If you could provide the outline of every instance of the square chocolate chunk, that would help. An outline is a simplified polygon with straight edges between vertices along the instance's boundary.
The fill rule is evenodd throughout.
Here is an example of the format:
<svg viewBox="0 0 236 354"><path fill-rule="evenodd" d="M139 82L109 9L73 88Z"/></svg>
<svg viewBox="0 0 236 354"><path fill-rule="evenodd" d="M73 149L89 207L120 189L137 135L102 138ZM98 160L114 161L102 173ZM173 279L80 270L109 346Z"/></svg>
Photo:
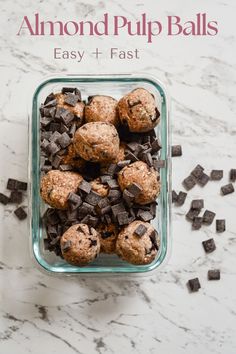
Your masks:
<svg viewBox="0 0 236 354"><path fill-rule="evenodd" d="M204 208L204 200L202 199L196 199L198 200L193 200L191 204L191 208L194 209L199 209L199 210L203 208Z"/></svg>
<svg viewBox="0 0 236 354"><path fill-rule="evenodd" d="M195 230L199 230L201 228L203 219L202 217L194 217L192 225L192 228Z"/></svg>
<svg viewBox="0 0 236 354"><path fill-rule="evenodd" d="M69 145L70 145L71 141L71 139L67 133L65 131L57 140L57 142L61 147L62 148L64 149L65 148Z"/></svg>
<svg viewBox="0 0 236 354"><path fill-rule="evenodd" d="M178 193L177 195L176 191L172 190L172 203L176 203L178 200Z"/></svg>
<svg viewBox="0 0 236 354"><path fill-rule="evenodd" d="M200 211L199 209L195 209L189 208L191 209L187 212L186 217L188 220L192 220L193 222L194 218L195 218L199 215Z"/></svg>
<svg viewBox="0 0 236 354"><path fill-rule="evenodd" d="M131 163L131 160L121 160L123 161L119 161L117 164L117 166L121 169L127 166Z"/></svg>
<svg viewBox="0 0 236 354"><path fill-rule="evenodd" d="M142 220L145 222L147 222L153 219L153 215L148 211L145 211L143 210L139 212L139 216L141 219Z"/></svg>
<svg viewBox="0 0 236 354"><path fill-rule="evenodd" d="M182 156L182 149L181 145L174 145L173 147L172 145L171 152L172 157Z"/></svg>
<svg viewBox="0 0 236 354"><path fill-rule="evenodd" d="M120 226L125 225L127 225L129 222L128 214L125 210L125 212L121 212L117 214L117 219Z"/></svg>
<svg viewBox="0 0 236 354"><path fill-rule="evenodd" d="M207 225L211 225L214 219L216 214L215 213L208 210L205 210L204 214L203 215L203 223Z"/></svg>
<svg viewBox="0 0 236 354"><path fill-rule="evenodd" d="M107 182L108 186L112 189L119 189L119 185L116 179L109 179Z"/></svg>
<svg viewBox="0 0 236 354"><path fill-rule="evenodd" d="M69 105L72 106L76 106L76 105L80 98L79 96L71 93L67 93L64 99L64 102Z"/></svg>
<svg viewBox="0 0 236 354"><path fill-rule="evenodd" d="M4 205L6 205L9 201L9 197L8 197L2 193L0 193L0 203Z"/></svg>
<svg viewBox="0 0 236 354"><path fill-rule="evenodd" d="M220 270L218 269L211 269L213 270L208 270L208 280L220 280Z"/></svg>
<svg viewBox="0 0 236 354"><path fill-rule="evenodd" d="M89 195L88 193L85 199L86 202L94 206L96 206L98 203L102 198L99 194L93 191L90 191Z"/></svg>
<svg viewBox="0 0 236 354"><path fill-rule="evenodd" d="M121 203L117 204L116 204L111 207L112 211L114 217L116 218L119 213L124 212L125 212L125 208L123 204Z"/></svg>
<svg viewBox="0 0 236 354"><path fill-rule="evenodd" d="M223 170L212 170L210 176L211 180L215 180L216 181L221 180L223 177Z"/></svg>
<svg viewBox="0 0 236 354"><path fill-rule="evenodd" d="M11 203L20 204L22 202L23 198L22 192L16 190L12 190L14 191L11 191L11 193L9 201Z"/></svg>
<svg viewBox="0 0 236 354"><path fill-rule="evenodd" d="M213 238L212 238L210 239L209 239L205 241L202 242L202 244L206 253L210 253L214 251L216 248L216 246Z"/></svg>
<svg viewBox="0 0 236 354"><path fill-rule="evenodd" d="M22 207L17 208L14 212L14 213L17 217L19 220L23 220L27 218L27 214Z"/></svg>
<svg viewBox="0 0 236 354"><path fill-rule="evenodd" d="M225 195L223 196L230 194L234 192L234 187L232 183L230 183L221 187L221 191L222 195Z"/></svg>
<svg viewBox="0 0 236 354"><path fill-rule="evenodd" d="M155 139L152 143L151 145L152 149L152 153L153 155L157 153L161 148L161 145L159 140L157 139Z"/></svg>
<svg viewBox="0 0 236 354"><path fill-rule="evenodd" d="M187 193L180 191L178 197L176 204L179 206L182 206L185 202L187 195Z"/></svg>
<svg viewBox="0 0 236 354"><path fill-rule="evenodd" d="M134 230L134 234L138 236L138 237L142 237L146 232L147 231L147 227L141 224Z"/></svg>
<svg viewBox="0 0 236 354"><path fill-rule="evenodd" d="M196 184L195 180L190 174L188 177L183 180L183 184L186 189L189 190L193 188Z"/></svg>
<svg viewBox="0 0 236 354"><path fill-rule="evenodd" d="M195 279L190 279L188 282L189 289L193 292L197 292L201 287L200 283L198 278L193 278Z"/></svg>
<svg viewBox="0 0 236 354"><path fill-rule="evenodd" d="M198 164L193 170L192 169L191 175L197 179L198 179L202 176L204 169L201 165Z"/></svg>
<svg viewBox="0 0 236 354"><path fill-rule="evenodd" d="M236 169L231 169L230 172L230 181L235 182L236 180Z"/></svg>
<svg viewBox="0 0 236 354"><path fill-rule="evenodd" d="M207 174L203 173L197 180L198 184L203 187L207 184L210 178Z"/></svg>
<svg viewBox="0 0 236 354"><path fill-rule="evenodd" d="M142 190L142 189L137 183L133 183L127 187L127 190L131 193L136 197L139 195Z"/></svg>
<svg viewBox="0 0 236 354"><path fill-rule="evenodd" d="M86 182L88 181L83 180L80 184L79 186L79 190L85 193L85 194L89 194L91 190L91 186L90 183Z"/></svg>
<svg viewBox="0 0 236 354"><path fill-rule="evenodd" d="M220 233L224 232L226 230L225 219L217 219L216 222L216 231Z"/></svg>
<svg viewBox="0 0 236 354"><path fill-rule="evenodd" d="M7 184L7 189L10 190L14 190L18 189L18 185L17 180L10 178L9 177Z"/></svg>

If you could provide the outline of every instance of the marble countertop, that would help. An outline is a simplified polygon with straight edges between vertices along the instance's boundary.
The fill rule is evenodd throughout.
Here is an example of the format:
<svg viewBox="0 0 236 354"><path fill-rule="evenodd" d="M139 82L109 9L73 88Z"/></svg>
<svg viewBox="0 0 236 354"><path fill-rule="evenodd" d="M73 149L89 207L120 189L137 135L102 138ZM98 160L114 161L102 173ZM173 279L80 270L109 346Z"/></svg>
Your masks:
<svg viewBox="0 0 236 354"><path fill-rule="evenodd" d="M29 229L26 222L19 222L12 214L13 207L0 207L0 352L5 354L78 353L117 353L206 354L234 354L236 350L236 222L235 214L236 194L221 197L219 191L221 185L227 183L229 169L236 166L236 122L235 118L236 100L235 95L236 67L235 56L236 38L233 32L235 5L229 0L211 2L200 0L197 4L184 0L177 2L152 0L123 2L118 0L77 2L69 1L40 1L37 5L28 0L5 1L1 13L1 26L0 43L3 53L0 64L1 77L0 116L0 187L3 192L8 177L27 178L28 149L27 107L32 88L47 75L59 73L103 73L144 72L155 75L167 85L172 101L172 142L183 146L183 157L173 159L173 187L177 190L183 189L181 182L198 162L208 171L224 168L225 174L222 182L209 182L205 188L196 187L190 192L184 207L174 207L172 213L173 231L171 256L167 265L159 271L139 277L135 276L58 278L41 273L31 261L29 250ZM220 33L214 37L188 38L164 36L147 45L145 39L136 37L98 38L72 38L15 36L24 15L32 16L36 11L46 18L55 16L69 19L72 13L81 18L99 19L103 13L126 15L133 19L145 12L153 19L175 14L187 19L199 12L204 12L219 21ZM194 233L184 216L192 199L203 196L207 208L216 212L218 217L227 219L227 231L222 234L215 234L215 224ZM124 50L140 49L140 59L129 60L111 59L106 55L98 60L90 53L97 48L105 52L114 46ZM86 51L86 59L79 63L72 60L53 60L53 47ZM198 293L190 294L186 287L187 279L200 277L202 287ZM218 247L214 253L206 255L200 242L213 236ZM221 268L221 282L207 282L207 271L211 268Z"/></svg>

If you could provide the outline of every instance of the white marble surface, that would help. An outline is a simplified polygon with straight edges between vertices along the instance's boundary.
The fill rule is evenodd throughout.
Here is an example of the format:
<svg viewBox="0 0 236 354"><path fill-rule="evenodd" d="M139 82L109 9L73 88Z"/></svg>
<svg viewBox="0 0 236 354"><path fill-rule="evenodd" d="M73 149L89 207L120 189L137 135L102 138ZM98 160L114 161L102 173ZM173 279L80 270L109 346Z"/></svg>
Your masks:
<svg viewBox="0 0 236 354"><path fill-rule="evenodd" d="M234 15L236 7L232 0L205 1L191 2L186 0L177 1L94 1L79 2L71 1L1 1L1 26L0 43L2 51L0 64L1 76L0 119L0 185L3 192L8 176L27 178L27 106L31 87L47 75L59 72L97 73L148 72L160 78L166 85L172 98L173 143L182 144L184 157L173 159L173 188L181 190L181 181L197 163L201 163L208 173L212 168L224 168L225 176L223 182L211 182L203 189L196 187L190 192L186 204L180 208L173 208L173 241L171 258L165 268L152 274L141 277L122 277L104 278L84 277L61 279L42 274L34 266L30 258L28 244L29 230L26 222L19 223L12 213L13 208L0 206L0 353L8 354L41 353L61 353L66 354L83 353L117 353L206 354L234 354L236 350L236 222L235 214L236 194L225 197L219 195L219 186L228 180L227 173L231 167L236 167L236 152L235 87L236 77ZM38 12L43 16L68 19L72 16L82 18L87 16L97 20L106 10L111 14L125 14L133 19L145 11L154 19L174 14L188 18L200 11L219 21L220 32L216 37L196 38L168 38L164 36L147 45L144 39L135 37L105 38L46 38L15 37L22 17ZM207 208L216 212L218 217L227 218L227 231L220 235L215 235L214 224L194 233L184 217L192 198L201 196L205 198ZM141 49L141 59L134 61L112 61L106 58L97 61L88 53L98 47L106 52L112 45L125 49ZM87 59L79 63L71 61L56 61L52 59L53 46L86 50ZM185 281L198 275L203 286L198 293L188 294ZM208 256L204 254L200 241L214 236L218 249ZM219 282L207 282L207 269L220 267L223 279Z"/></svg>

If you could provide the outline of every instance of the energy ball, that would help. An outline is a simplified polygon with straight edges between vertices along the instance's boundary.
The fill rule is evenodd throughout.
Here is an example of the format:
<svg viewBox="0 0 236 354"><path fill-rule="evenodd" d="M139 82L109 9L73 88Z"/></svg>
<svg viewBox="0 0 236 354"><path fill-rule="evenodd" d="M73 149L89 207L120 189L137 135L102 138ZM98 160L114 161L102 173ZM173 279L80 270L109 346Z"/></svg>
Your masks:
<svg viewBox="0 0 236 354"><path fill-rule="evenodd" d="M103 122L92 122L84 125L77 130L74 137L74 144L76 152L84 159L88 161L95 162L111 162L115 159L119 152L119 137L116 128L112 124Z"/></svg>
<svg viewBox="0 0 236 354"><path fill-rule="evenodd" d="M85 121L88 122L107 122L112 124L116 126L118 126L119 122L119 119L117 111L117 100L109 96L97 95L95 96L90 96L88 100L88 104L85 107Z"/></svg>
<svg viewBox="0 0 236 354"><path fill-rule="evenodd" d="M85 160L80 157L76 152L74 146L74 144L73 143L68 146L66 154L62 156L62 164L70 165L75 168L82 169L84 168L85 164Z"/></svg>
<svg viewBox="0 0 236 354"><path fill-rule="evenodd" d="M73 172L68 171L64 172L57 170L52 170L42 177L41 182L40 191L42 199L53 208L62 209L67 209L68 205L67 199L70 192L74 192L75 193L83 179L83 178L79 173Z"/></svg>
<svg viewBox="0 0 236 354"><path fill-rule="evenodd" d="M106 197L108 194L109 190L108 185L101 182L100 179L101 178L98 178L90 182L91 186L93 191L100 195L102 197Z"/></svg>
<svg viewBox="0 0 236 354"><path fill-rule="evenodd" d="M139 204L144 205L152 202L156 199L160 192L160 185L159 176L158 172L154 170L154 168L148 166L145 162L141 161L137 161L123 168L118 174L118 182L121 189L123 191L126 189L134 195L134 201Z"/></svg>
<svg viewBox="0 0 236 354"><path fill-rule="evenodd" d="M119 116L121 123L127 126L131 132L147 132L153 129L159 122L160 118L160 114L157 108L155 103L155 99L151 93L146 90L142 88L137 88L120 99L118 103L118 110Z"/></svg>
<svg viewBox="0 0 236 354"><path fill-rule="evenodd" d="M84 266L91 262L96 258L99 253L100 249L100 244L99 237L97 231L93 228L81 223L82 224L76 224L70 227L61 237L60 242L61 250L63 258L69 263L73 265Z"/></svg>
<svg viewBox="0 0 236 354"><path fill-rule="evenodd" d="M62 107L68 110L75 115L77 126L78 127L82 124L84 116L84 110L85 106L84 102L80 101L77 102L75 106L72 106L66 103L65 100L67 97L67 95L62 93L58 93L54 95L57 101L57 107Z"/></svg>
<svg viewBox="0 0 236 354"><path fill-rule="evenodd" d="M160 239L157 233L151 224L137 220L133 222L126 227L119 233L116 244L116 253L124 260L130 263L139 265L143 265L151 263L155 258L157 254L160 244Z"/></svg>
<svg viewBox="0 0 236 354"><path fill-rule="evenodd" d="M113 224L112 223L108 225L102 223L97 226L97 230L99 234L100 244L101 244L101 248L100 252L106 253L109 254L115 253L116 249L116 244L118 233L117 227Z"/></svg>

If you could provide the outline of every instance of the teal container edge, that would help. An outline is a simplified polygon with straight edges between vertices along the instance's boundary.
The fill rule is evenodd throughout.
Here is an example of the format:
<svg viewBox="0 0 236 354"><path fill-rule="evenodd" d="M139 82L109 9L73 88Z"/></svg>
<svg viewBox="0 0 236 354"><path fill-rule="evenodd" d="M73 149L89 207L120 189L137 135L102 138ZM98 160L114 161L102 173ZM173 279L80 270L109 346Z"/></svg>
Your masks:
<svg viewBox="0 0 236 354"><path fill-rule="evenodd" d="M29 164L30 198L30 244L32 257L36 262L40 269L52 274L72 275L89 273L92 274L111 274L146 273L160 268L166 260L170 252L171 242L171 162L170 149L171 151L169 113L169 99L163 86L157 79L147 74L101 75L74 75L53 76L47 79L38 85L33 95L30 115L29 120ZM41 200L39 188L40 182L40 141L39 118L39 105L45 93L65 86L76 86L82 90L86 90L103 94L108 94L119 97L137 87L144 87L152 91L158 99L161 106L161 121L156 131L162 145L161 154L161 159L166 160L166 167L161 169L160 173L161 185L161 193L158 199L158 207L157 216L153 222L157 228L161 238L161 246L156 258L151 264L138 266L129 264L121 260L116 256L103 256L98 260L85 267L79 267L73 266L56 257L51 257L48 252L43 250L42 242L44 231L41 222L41 216L44 206Z"/></svg>

